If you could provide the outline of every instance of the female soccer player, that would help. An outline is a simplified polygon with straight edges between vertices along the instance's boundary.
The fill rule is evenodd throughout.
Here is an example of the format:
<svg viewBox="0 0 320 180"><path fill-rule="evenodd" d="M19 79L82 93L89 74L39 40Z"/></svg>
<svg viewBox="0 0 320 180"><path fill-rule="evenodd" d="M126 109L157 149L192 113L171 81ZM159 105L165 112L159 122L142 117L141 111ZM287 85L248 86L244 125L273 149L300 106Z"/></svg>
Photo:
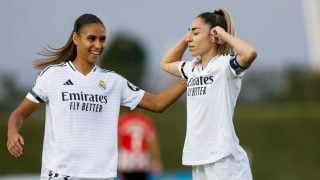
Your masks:
<svg viewBox="0 0 320 180"><path fill-rule="evenodd" d="M194 180L250 180L252 177L248 159L245 151L240 147L238 139L235 132L232 119L237 98L240 92L241 80L246 70L251 64L257 56L256 49L243 40L234 36L234 29L231 17L228 11L224 8L220 8L212 12L206 12L201 14L194 19L191 24L186 35L180 40L166 53L161 62L161 68L165 71L179 77L187 79L187 128L185 142L183 152L183 164L193 166L192 175ZM187 47L190 51L191 55L195 57L192 61L181 61L183 54Z"/></svg>
<svg viewBox="0 0 320 180"><path fill-rule="evenodd" d="M7 148L14 157L19 157L23 155L24 140L19 131L25 119L39 108L40 103L46 104L46 111L45 134L43 147L41 180L53 179L57 180L74 179L78 180L83 179L112 179L116 177L117 167L117 126L120 106L126 106L132 109L139 107L156 112L161 112L177 99L186 90L186 83L181 81L159 95L153 95L142 90L131 84L123 77L114 72L99 68L96 64L105 47L106 39L106 28L99 18L91 14L83 14L75 21L73 30L68 41L61 49L49 49L44 52L45 58L35 62L35 67L44 68L37 78L35 85L15 111L10 115L8 123L8 135Z"/></svg>

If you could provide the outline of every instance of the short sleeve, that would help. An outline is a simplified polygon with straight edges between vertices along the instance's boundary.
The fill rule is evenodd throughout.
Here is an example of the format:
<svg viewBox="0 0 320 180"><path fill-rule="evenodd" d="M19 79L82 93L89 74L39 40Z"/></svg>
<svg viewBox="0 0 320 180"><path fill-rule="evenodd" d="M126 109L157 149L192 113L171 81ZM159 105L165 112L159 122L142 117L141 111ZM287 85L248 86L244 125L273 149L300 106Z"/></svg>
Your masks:
<svg viewBox="0 0 320 180"><path fill-rule="evenodd" d="M195 64L197 60L198 59L195 59L191 61L181 61L179 65L179 71L181 75L182 78L187 79L188 79L188 78L194 69L195 67L194 63Z"/></svg>
<svg viewBox="0 0 320 180"><path fill-rule="evenodd" d="M47 86L48 80L48 75L49 73L44 70L39 74L33 87L28 93L26 97L26 98L35 103L47 103L48 101L48 90Z"/></svg>
<svg viewBox="0 0 320 180"><path fill-rule="evenodd" d="M139 88L131 83L125 79L123 77L122 82L123 85L121 97L121 105L129 107L132 110L136 108L136 107L139 103L140 102L144 95L145 91Z"/></svg>
<svg viewBox="0 0 320 180"><path fill-rule="evenodd" d="M236 77L240 77L244 75L247 68L241 67L238 63L236 57L238 56L230 56L229 65L232 75L232 76Z"/></svg>

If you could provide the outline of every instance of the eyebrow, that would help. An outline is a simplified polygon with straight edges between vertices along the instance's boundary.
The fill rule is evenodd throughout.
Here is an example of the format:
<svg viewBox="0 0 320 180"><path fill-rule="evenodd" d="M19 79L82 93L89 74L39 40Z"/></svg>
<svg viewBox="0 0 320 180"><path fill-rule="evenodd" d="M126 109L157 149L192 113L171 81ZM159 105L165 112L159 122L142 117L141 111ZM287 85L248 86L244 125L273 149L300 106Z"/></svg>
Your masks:
<svg viewBox="0 0 320 180"><path fill-rule="evenodd" d="M98 36L91 34L90 34L86 37L93 37L97 38ZM100 38L106 38L107 36L105 34L104 36L100 36Z"/></svg>

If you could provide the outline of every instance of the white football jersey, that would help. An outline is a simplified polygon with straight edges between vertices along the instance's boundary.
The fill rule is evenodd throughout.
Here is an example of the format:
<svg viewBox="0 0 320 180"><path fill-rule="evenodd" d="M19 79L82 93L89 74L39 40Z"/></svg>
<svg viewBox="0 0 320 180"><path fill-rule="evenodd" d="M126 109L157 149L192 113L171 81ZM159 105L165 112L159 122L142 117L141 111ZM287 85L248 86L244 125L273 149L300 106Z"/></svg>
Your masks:
<svg viewBox="0 0 320 180"><path fill-rule="evenodd" d="M232 67L232 62L233 64L236 56L226 56L217 56L211 60L205 69L202 69L202 66L195 57L194 61L181 62L179 67L181 76L188 80L186 96L187 94L187 126L186 135L183 152L183 164L188 165L198 165L212 163L230 154L232 154L239 158L245 153L239 144L239 141L235 133L232 119L233 117L234 110L241 86L241 79L245 72L245 71L240 72L237 66L234 70Z"/></svg>
<svg viewBox="0 0 320 180"><path fill-rule="evenodd" d="M105 178L116 177L117 169L117 127L119 115L119 110L121 105L134 109L141 100L145 92L134 86L121 76L113 72L96 67L86 76L77 71L70 60L69 62L50 66L43 70L38 77L34 86L27 96L28 99L37 103L41 102L46 103L46 114L45 131L42 160L42 170L49 169L59 174L77 177L88 178Z"/></svg>

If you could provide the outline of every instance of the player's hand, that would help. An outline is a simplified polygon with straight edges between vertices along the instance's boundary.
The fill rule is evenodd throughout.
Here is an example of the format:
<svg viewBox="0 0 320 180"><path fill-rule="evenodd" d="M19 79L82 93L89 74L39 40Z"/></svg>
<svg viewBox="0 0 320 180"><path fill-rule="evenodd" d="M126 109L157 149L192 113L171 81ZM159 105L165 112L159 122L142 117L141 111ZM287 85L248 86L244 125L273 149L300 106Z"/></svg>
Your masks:
<svg viewBox="0 0 320 180"><path fill-rule="evenodd" d="M221 35L223 33L225 33L225 30L219 26L217 26L211 29L211 34L213 38L214 42L219 43L217 44L222 44L226 43L222 40Z"/></svg>
<svg viewBox="0 0 320 180"><path fill-rule="evenodd" d="M8 150L10 153L12 155L17 158L18 157L22 156L23 154L24 139L23 138L20 134L16 133L16 134L9 135L8 137L7 146Z"/></svg>

